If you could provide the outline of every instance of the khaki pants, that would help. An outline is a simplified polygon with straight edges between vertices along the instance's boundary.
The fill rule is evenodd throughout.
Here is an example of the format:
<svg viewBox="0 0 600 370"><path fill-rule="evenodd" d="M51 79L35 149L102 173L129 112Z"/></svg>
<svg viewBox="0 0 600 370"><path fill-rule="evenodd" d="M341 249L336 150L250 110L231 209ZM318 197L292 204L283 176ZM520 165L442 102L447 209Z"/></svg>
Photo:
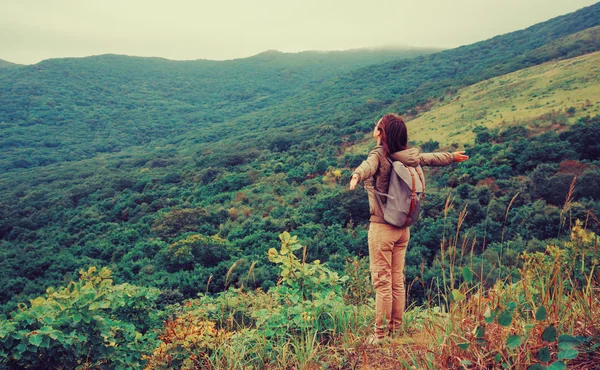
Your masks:
<svg viewBox="0 0 600 370"><path fill-rule="evenodd" d="M372 283L376 291L376 335L381 338L386 335L386 327L390 335L400 329L405 308L405 277L404 273L406 249L410 238L410 228L398 228L390 224L370 222L368 237L370 268Z"/></svg>

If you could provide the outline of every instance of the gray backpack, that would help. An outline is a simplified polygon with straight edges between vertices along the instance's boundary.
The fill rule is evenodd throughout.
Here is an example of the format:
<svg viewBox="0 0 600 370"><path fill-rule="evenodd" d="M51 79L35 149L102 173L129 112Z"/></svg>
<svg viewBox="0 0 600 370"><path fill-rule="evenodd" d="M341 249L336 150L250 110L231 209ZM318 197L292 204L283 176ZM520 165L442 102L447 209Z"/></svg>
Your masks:
<svg viewBox="0 0 600 370"><path fill-rule="evenodd" d="M417 222L420 212L420 204L425 196L424 178L422 170L420 166L413 167L407 166L398 161L392 161L388 158L393 167L390 173L389 187L387 195L376 191L376 198L384 214L384 218L386 222L397 227L406 227L411 226ZM388 197L386 204L383 205L379 195Z"/></svg>

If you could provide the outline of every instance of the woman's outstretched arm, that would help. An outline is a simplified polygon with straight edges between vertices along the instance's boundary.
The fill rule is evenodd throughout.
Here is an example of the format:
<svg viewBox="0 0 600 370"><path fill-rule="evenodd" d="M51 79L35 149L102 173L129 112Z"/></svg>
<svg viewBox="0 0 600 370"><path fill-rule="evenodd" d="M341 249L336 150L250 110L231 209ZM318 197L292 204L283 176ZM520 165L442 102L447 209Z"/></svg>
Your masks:
<svg viewBox="0 0 600 370"><path fill-rule="evenodd" d="M446 152L424 153L420 153L419 148L410 148L392 154L391 158L396 161L399 161L408 166L414 167L419 166L444 166L449 165L455 162L462 162L468 159L468 156L464 155L464 151L454 152L455 153Z"/></svg>
<svg viewBox="0 0 600 370"><path fill-rule="evenodd" d="M363 181L373 176L376 172L379 166L379 156L377 150L377 148L369 153L367 159L362 162L360 166L356 168L352 175L350 183L350 190L353 190L360 181Z"/></svg>
<svg viewBox="0 0 600 370"><path fill-rule="evenodd" d="M451 153L447 152L431 153L421 153L419 156L421 166L445 166L455 162L462 162L468 160L469 156L465 155L463 150Z"/></svg>

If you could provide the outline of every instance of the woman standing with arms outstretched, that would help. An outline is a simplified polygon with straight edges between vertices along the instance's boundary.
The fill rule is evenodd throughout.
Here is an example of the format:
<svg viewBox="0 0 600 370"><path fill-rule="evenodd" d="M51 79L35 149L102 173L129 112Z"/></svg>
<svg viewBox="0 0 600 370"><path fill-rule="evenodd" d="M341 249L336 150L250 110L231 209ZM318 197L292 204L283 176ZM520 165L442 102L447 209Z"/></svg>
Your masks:
<svg viewBox="0 0 600 370"><path fill-rule="evenodd" d="M445 153L421 153L415 148L408 149L408 138L406 125L402 118L395 114L386 114L375 125L373 136L377 142L377 147L369 153L368 158L353 172L349 187L352 191L359 182L363 181L368 194L370 210L370 222L368 234L369 262L372 283L376 291L376 331L370 342L379 343L388 335L392 335L401 328L406 296L404 271L406 250L410 237L410 228L391 225L385 221L383 211L376 197L380 197L381 203L386 204L386 197L377 194L387 194L392 165L388 159L401 162L407 166L442 166L469 159L463 152Z"/></svg>

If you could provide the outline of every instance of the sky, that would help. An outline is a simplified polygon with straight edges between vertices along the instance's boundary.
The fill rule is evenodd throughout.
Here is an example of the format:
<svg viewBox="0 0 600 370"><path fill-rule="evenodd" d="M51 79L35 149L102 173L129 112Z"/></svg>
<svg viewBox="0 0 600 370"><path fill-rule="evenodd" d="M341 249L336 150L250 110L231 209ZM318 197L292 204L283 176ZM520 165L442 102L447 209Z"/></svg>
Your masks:
<svg viewBox="0 0 600 370"><path fill-rule="evenodd" d="M61 57L79 57L109 53L143 56L154 56L177 60L204 59L220 60L246 57L271 49L289 52L308 50L341 50L366 47L373 48L402 46L452 48L473 43L506 33L526 28L532 25L594 4L597 0L330 0L163 0L0 0L0 59L22 64L33 64L45 59Z"/></svg>

